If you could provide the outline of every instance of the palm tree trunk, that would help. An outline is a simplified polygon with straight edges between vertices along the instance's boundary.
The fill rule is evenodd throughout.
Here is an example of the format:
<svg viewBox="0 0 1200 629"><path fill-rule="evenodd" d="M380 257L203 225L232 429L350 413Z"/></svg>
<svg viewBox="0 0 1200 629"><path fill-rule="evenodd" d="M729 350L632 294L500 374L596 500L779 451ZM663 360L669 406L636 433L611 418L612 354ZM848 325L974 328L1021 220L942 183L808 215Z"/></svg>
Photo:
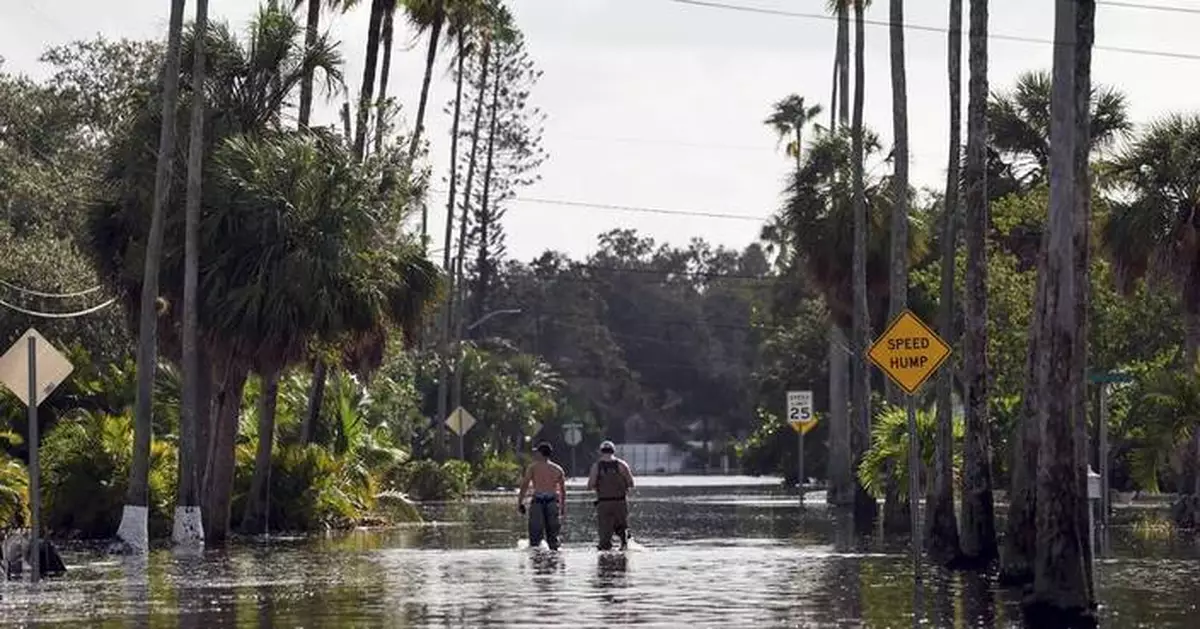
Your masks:
<svg viewBox="0 0 1200 629"><path fill-rule="evenodd" d="M394 31L394 16L396 8L395 2L388 2L384 14L382 26L381 45L383 49L383 56L379 79L380 85L377 110L377 119L374 138L374 150L377 154L382 151L383 141L390 114L387 101L392 53L392 46Z"/></svg>
<svg viewBox="0 0 1200 629"><path fill-rule="evenodd" d="M1049 239L1046 273L1047 285L1046 331L1047 369L1041 376L1043 392L1068 391L1075 363L1074 352L1082 351L1076 314L1078 295L1074 281L1076 222L1078 215L1076 144L1085 140L1077 136L1076 107L1077 7L1080 0L1057 0L1051 126L1050 135L1056 139L1051 148ZM1080 529L1079 513L1086 508L1085 496L1081 496L1073 414L1075 403L1070 395L1043 395L1038 416L1044 427L1037 479L1037 537L1033 595L1025 612L1034 625L1048 624L1052 617L1056 626L1082 626L1080 620L1091 616L1085 557L1086 531Z"/></svg>
<svg viewBox="0 0 1200 629"><path fill-rule="evenodd" d="M859 466L869 446L871 417L869 368L864 351L869 342L870 315L867 297L866 260L868 229L864 176L863 113L865 90L865 23L863 0L857 0L855 4L855 89L852 127L854 240L852 261L854 281L853 290L853 403L854 421L852 426L851 441L855 470ZM877 503L860 484L856 482L855 507L855 526L860 532L873 529L877 512Z"/></svg>
<svg viewBox="0 0 1200 629"><path fill-rule="evenodd" d="M455 311L455 337L458 343L462 343L465 320L466 281L464 270L464 263L474 182L482 124L482 116L486 100L488 82L491 63L491 40L485 40L481 55L481 67L471 135L471 148L468 160L467 175L463 195L463 205L459 225L459 238L456 264L458 305ZM461 403L461 384L463 366L460 362L456 369L455 382L451 407L456 409Z"/></svg>
<svg viewBox="0 0 1200 629"><path fill-rule="evenodd" d="M300 89L298 120L299 128L308 128L311 116L314 88L314 68L306 68ZM305 50L310 50L315 47L319 34L319 28L322 0L307 0L307 12L305 34Z"/></svg>
<svg viewBox="0 0 1200 629"><path fill-rule="evenodd" d="M1184 304L1184 367L1189 374L1197 369L1197 362L1200 357L1200 299L1195 296L1196 288L1191 288L1192 295L1185 295ZM1185 458L1185 482L1180 492L1186 495L1190 489L1191 494L1200 496L1200 430L1196 430L1193 435L1191 447ZM1190 483L1186 482L1188 475L1192 478Z"/></svg>
<svg viewBox="0 0 1200 629"><path fill-rule="evenodd" d="M442 352L443 356L439 372L437 414L440 448L446 448L446 437L447 397L449 390L449 373L446 358L450 349L450 328L453 315L454 293L454 271L451 265L451 255L453 244L453 223L457 190L458 170L457 166L459 126L461 119L461 112L465 55L465 32L457 33L456 89L451 134L450 174L443 256L443 267L448 276L447 299L443 309L442 332Z"/></svg>
<svg viewBox="0 0 1200 629"><path fill-rule="evenodd" d="M941 240L941 289L938 326L943 339L953 345L955 337L955 269L957 246L957 225L959 218L959 174L961 154L961 90L962 0L949 0L948 62L950 119L947 178L944 199L944 213ZM948 365L939 373L937 383L937 433L932 488L928 494L926 507L925 546L930 557L944 565L953 562L960 554L957 520L954 507L953 470L953 368Z"/></svg>
<svg viewBox="0 0 1200 629"><path fill-rule="evenodd" d="M357 113L354 146L355 153L360 159L365 155L366 147L366 136L370 112L373 101L374 88L378 64L378 55L380 46L381 26L387 0L372 0L368 25L367 44L363 74Z"/></svg>
<svg viewBox="0 0 1200 629"><path fill-rule="evenodd" d="M890 39L894 145L893 209L891 219L890 260L890 287L889 316L893 319L907 308L908 195L909 163L908 157L907 94L905 73L903 0L890 0ZM883 527L885 531L896 533L912 532L917 520L913 510L918 489L917 484L912 482L908 498L900 494L900 484L895 472L898 466L893 466L889 471L886 489ZM892 404L903 405L903 393L889 381L887 387L887 397ZM917 443L915 422L910 428L910 443ZM909 472L911 478L919 472L915 465ZM913 448L911 452L916 455L919 449Z"/></svg>
<svg viewBox="0 0 1200 629"><path fill-rule="evenodd" d="M253 475L240 529L243 534L268 534L267 523L273 446L280 374L278 369L272 368L263 373L258 412L258 440Z"/></svg>
<svg viewBox="0 0 1200 629"><path fill-rule="evenodd" d="M837 130L837 120L839 96L840 64L840 59L837 52L835 52L831 85L830 118L829 130L831 134Z"/></svg>
<svg viewBox="0 0 1200 629"><path fill-rule="evenodd" d="M966 386L966 422L964 454L964 485L962 503L962 549L965 557L977 564L988 564L997 557L991 474L987 379L987 275L986 236L989 219L986 162L988 77L987 37L988 7L987 0L972 0L970 10L970 68L968 116L968 143L966 163L966 237L967 257L966 280L966 332L964 342L964 367Z"/></svg>
<svg viewBox="0 0 1200 629"><path fill-rule="evenodd" d="M301 425L300 438L300 445L308 445L312 440L315 427L319 419L323 403L328 373L328 368L323 360L318 359L314 366L307 404L307 410Z"/></svg>
<svg viewBox="0 0 1200 629"><path fill-rule="evenodd" d="M204 543L198 487L199 473L196 435L198 427L199 351L197 336L198 313L199 228L203 175L205 100L205 80L208 0L198 0L194 28L193 77L185 215L185 245L182 348L183 385L180 424L179 471L178 497L173 526L173 540L175 544L192 546Z"/></svg>
<svg viewBox="0 0 1200 629"><path fill-rule="evenodd" d="M1091 104L1091 53L1094 37L1095 0L1077 0L1074 102L1076 122L1076 140L1073 158L1076 179L1075 202L1075 230L1073 235L1075 250L1073 273L1077 296L1075 307L1078 335L1074 352L1070 388L1074 419L1074 435L1078 490L1083 502L1077 513L1079 531L1088 531L1090 504L1087 500L1087 475L1089 467L1088 436L1087 372L1088 312L1090 301L1090 263L1091 201L1090 168L1089 164L1091 128L1090 112ZM1088 599L1092 601L1094 589L1092 575L1093 561L1090 543L1083 546Z"/></svg>
<svg viewBox="0 0 1200 629"><path fill-rule="evenodd" d="M426 56L425 68L413 132L410 142L407 161L411 167L417 153L424 130L424 122L430 89L432 75L435 63L440 35L444 24L444 11L439 10L430 28L429 40ZM421 226L422 242L428 234L428 207L422 203Z"/></svg>
<svg viewBox="0 0 1200 629"><path fill-rule="evenodd" d="M490 285L490 231L492 220L490 213L490 198L498 123L499 95L502 78L498 70L493 82L491 100L489 108L489 127L487 149L479 216L480 241L477 263L477 282L475 292L474 319L481 318L485 313L487 306L487 298Z"/></svg>
<svg viewBox="0 0 1200 629"><path fill-rule="evenodd" d="M164 234L164 217L170 198L175 153L178 94L184 0L172 0L170 11L167 54L162 76L163 84L162 117L151 222L145 255L139 317L139 334L137 354L137 386L133 454L125 503L117 537L136 553L143 554L148 551L149 456L151 447L153 386L157 367L157 302L159 291L159 277Z"/></svg>
<svg viewBox="0 0 1200 629"><path fill-rule="evenodd" d="M830 455L828 463L829 489L827 493L827 503L839 506L851 506L854 501L854 476L852 472L850 439L851 429L848 410L849 343L844 328L835 321L831 321L829 331L828 361L829 365L830 433Z"/></svg>
<svg viewBox="0 0 1200 629"><path fill-rule="evenodd" d="M839 122L843 126L850 125L850 54L849 31L850 22L849 7L854 0L838 0L837 15L836 58L840 73L837 78L839 98L837 105Z"/></svg>
<svg viewBox="0 0 1200 629"><path fill-rule="evenodd" d="M220 387L216 395L212 411L213 421L209 434L203 503L204 528L207 543L222 543L228 538L230 527L230 513L235 467L235 453L239 414L243 391L248 372L245 367L227 362L218 367Z"/></svg>

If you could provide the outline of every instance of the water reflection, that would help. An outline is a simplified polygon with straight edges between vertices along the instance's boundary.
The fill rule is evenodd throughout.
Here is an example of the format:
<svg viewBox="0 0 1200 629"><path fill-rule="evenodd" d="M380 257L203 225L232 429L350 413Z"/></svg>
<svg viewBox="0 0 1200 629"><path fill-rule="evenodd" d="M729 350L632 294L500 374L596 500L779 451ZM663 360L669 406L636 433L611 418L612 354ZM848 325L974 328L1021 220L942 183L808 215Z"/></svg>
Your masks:
<svg viewBox="0 0 1200 629"><path fill-rule="evenodd" d="M567 545L561 553L516 548L524 528L507 496L428 508L439 524L308 540L277 540L195 555L156 551L144 560L109 557L84 548L68 549L69 576L34 588L27 583L7 583L0 604L0 622L78 627L206 628L211 627L550 627L649 625L663 627L916 627L1004 629L1018 626L1019 594L997 589L991 576L945 572L925 565L917 578L905 544L855 537L849 515L810 501L802 513L791 496L762 488L643 489L633 505L632 522L643 549L602 553L594 550L590 503L572 502L565 525ZM1102 624L1111 627L1200 627L1199 553L1194 539L1172 535L1157 537L1118 527L1108 542L1106 556L1097 562Z"/></svg>

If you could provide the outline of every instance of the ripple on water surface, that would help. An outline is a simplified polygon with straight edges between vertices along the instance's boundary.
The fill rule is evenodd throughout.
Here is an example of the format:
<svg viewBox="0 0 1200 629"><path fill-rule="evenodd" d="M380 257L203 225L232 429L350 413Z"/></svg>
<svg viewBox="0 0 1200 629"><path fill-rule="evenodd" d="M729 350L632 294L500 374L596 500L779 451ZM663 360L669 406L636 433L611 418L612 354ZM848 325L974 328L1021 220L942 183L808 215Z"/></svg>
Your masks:
<svg viewBox="0 0 1200 629"><path fill-rule="evenodd" d="M705 486L640 488L630 516L638 547L624 553L595 551L591 504L579 498L569 503L562 552L518 548L523 528L510 497L488 496L470 503L429 507L439 525L357 533L332 539L275 541L187 558L160 550L145 560L112 559L80 548L65 553L72 571L65 580L45 582L36 592L26 583L7 583L0 599L0 625L92 627L333 627L879 627L913 626L913 609L918 609L924 627L1016 627L1016 601L985 577L928 573L919 590L903 545L852 541L845 526L816 501L800 512L792 497L772 487L732 488L710 481ZM1200 567L1194 541L1175 539L1162 544L1118 535L1098 577L1105 627L1200 628Z"/></svg>

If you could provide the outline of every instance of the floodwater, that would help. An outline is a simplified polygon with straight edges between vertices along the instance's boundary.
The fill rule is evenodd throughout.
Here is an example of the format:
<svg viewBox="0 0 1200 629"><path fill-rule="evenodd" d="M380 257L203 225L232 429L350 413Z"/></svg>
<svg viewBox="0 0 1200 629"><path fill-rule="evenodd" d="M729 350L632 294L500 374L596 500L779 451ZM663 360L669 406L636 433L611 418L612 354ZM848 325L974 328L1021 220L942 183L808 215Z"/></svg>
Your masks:
<svg viewBox="0 0 1200 629"><path fill-rule="evenodd" d="M776 484L747 481L731 488L729 479L708 478L644 479L632 507L631 524L638 547L621 554L593 550L592 506L582 495L569 501L563 552L521 549L522 527L512 494L480 496L468 503L427 507L434 524L308 540L276 540L188 557L161 550L142 560L110 557L83 549L65 549L69 576L33 587L25 581L0 585L0 625L38 627L282 627L286 628L433 627L908 627L1019 628L1019 595L997 588L988 576L948 574L925 567L919 588L904 542L855 541L824 507L821 495L810 493L805 510ZM1103 627L1200 627L1200 547L1194 539L1176 537L1150 526L1133 526L1127 516L1106 541L1097 574Z"/></svg>

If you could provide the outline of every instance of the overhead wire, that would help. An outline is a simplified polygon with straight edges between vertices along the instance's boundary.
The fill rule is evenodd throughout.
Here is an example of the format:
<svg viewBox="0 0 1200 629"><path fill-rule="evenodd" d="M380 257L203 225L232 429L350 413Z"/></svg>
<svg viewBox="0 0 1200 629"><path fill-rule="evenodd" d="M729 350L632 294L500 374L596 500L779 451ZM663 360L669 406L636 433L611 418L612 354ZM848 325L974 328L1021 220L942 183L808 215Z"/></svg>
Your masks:
<svg viewBox="0 0 1200 629"><path fill-rule="evenodd" d="M0 299L0 306L4 307L19 313L34 317L46 319L63 319L74 318L89 315L104 309L114 304L117 300L115 297L98 305L83 310L71 312L55 313L36 311L24 308Z"/></svg>
<svg viewBox="0 0 1200 629"><path fill-rule="evenodd" d="M748 13L827 21L835 21L837 16L821 13L811 13L742 5L712 0L664 0L669 3ZM1096 44L1092 47L1096 50L1143 56L1200 61L1200 53L1188 53ZM989 33L988 40L1045 45L1057 45L1053 40L1042 38L994 33ZM950 31L945 27L906 23L903 28L910 31L925 32L944 34ZM1120 2L1119 7L1152 10L1176 10L1171 7L1164 7L1160 5L1141 5L1131 2ZM864 24L879 27L891 27L891 22L884 20L863 19ZM1098 4L1111 4L1117 0L1110 2L1098 1ZM1189 13L1193 10L1179 9L1177 11Z"/></svg>
<svg viewBox="0 0 1200 629"><path fill-rule="evenodd" d="M103 286L94 286L90 288L78 291L65 293L49 293L26 288L0 279L0 285L11 290L21 293L37 297L56 299L66 299L80 297L92 294L102 290Z"/></svg>

